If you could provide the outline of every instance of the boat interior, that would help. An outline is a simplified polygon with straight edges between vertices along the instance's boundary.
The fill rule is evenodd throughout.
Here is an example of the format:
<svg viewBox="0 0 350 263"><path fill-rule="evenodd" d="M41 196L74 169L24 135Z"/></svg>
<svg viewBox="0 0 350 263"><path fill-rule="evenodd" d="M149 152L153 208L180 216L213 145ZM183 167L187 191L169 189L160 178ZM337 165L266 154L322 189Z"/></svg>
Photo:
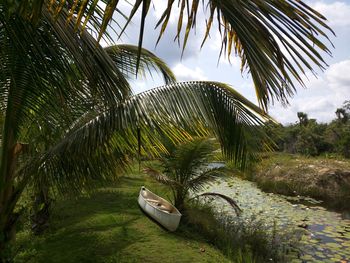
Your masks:
<svg viewBox="0 0 350 263"><path fill-rule="evenodd" d="M176 212L176 211L172 205L171 205L167 202L161 199L157 196L150 192L145 189L142 190L142 195L147 202L161 210L165 212L170 213Z"/></svg>

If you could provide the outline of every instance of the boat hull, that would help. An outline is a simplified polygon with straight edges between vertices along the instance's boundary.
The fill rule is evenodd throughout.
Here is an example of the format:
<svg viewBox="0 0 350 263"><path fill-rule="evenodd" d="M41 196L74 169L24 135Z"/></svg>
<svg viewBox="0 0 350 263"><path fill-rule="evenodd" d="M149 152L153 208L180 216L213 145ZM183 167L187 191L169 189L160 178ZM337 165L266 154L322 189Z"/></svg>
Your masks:
<svg viewBox="0 0 350 263"><path fill-rule="evenodd" d="M165 228L171 231L175 231L179 224L182 215L174 206L164 199L156 195L144 187L141 187L140 194L139 192L138 202L142 210Z"/></svg>

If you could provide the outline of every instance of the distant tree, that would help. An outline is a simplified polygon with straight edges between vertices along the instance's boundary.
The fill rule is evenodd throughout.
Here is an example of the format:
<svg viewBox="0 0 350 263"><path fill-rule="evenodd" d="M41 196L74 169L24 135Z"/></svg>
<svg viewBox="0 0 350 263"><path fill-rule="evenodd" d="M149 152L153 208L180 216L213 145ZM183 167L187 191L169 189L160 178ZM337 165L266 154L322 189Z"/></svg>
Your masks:
<svg viewBox="0 0 350 263"><path fill-rule="evenodd" d="M349 123L350 117L350 100L348 100L343 103L342 107L337 109L335 113L336 113L337 119L332 121L326 131L325 136L327 140L333 147L333 151L341 155L346 158L350 158L350 121Z"/></svg>
<svg viewBox="0 0 350 263"><path fill-rule="evenodd" d="M295 142L295 148L297 153L303 154L309 156L316 156L330 149L329 145L326 141L324 137L324 133L327 127L327 124L318 124L315 119L309 119L307 126L299 126L297 138Z"/></svg>
<svg viewBox="0 0 350 263"><path fill-rule="evenodd" d="M297 115L297 116L299 120L299 124L305 126L307 125L309 120L308 119L308 115L306 113L302 112L298 112Z"/></svg>
<svg viewBox="0 0 350 263"><path fill-rule="evenodd" d="M284 126L275 124L271 122L265 126L265 132L271 136L274 140L276 147L275 149L278 151L283 151L289 153L296 153L308 155L313 156L321 154L332 150L332 146L325 136L326 132L328 128L328 124L323 123L319 124L315 119L308 119L307 125L300 125L300 123L292 124ZM298 116L303 117L308 114L303 113Z"/></svg>
<svg viewBox="0 0 350 263"><path fill-rule="evenodd" d="M291 153L297 153L312 156L328 153L336 153L341 155L346 158L350 158L350 100L348 100L343 103L342 107L338 108L335 113L337 118L330 123L317 123L316 119L309 119L307 114L303 112L298 112L297 114L299 121L298 123L284 126L276 124L272 122L268 123L265 127L265 132L273 138L277 146L275 150Z"/></svg>
<svg viewBox="0 0 350 263"><path fill-rule="evenodd" d="M338 121L340 121L344 123L348 121L349 115L348 117L348 113L347 113L345 108L338 108L335 113L336 113L336 114Z"/></svg>
<svg viewBox="0 0 350 263"><path fill-rule="evenodd" d="M350 113L350 100L346 100L345 102L344 100L343 107L348 113Z"/></svg>

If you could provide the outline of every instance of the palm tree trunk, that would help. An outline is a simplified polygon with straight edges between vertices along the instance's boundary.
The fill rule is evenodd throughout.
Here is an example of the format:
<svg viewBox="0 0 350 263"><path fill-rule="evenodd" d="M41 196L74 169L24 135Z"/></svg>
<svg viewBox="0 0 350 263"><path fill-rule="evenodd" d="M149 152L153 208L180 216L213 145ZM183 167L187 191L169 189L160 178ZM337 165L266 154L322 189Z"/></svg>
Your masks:
<svg viewBox="0 0 350 263"><path fill-rule="evenodd" d="M181 212L183 212L185 207L184 202L185 204L185 196L182 190L183 189L177 189L174 199L174 204L177 209Z"/></svg>
<svg viewBox="0 0 350 263"><path fill-rule="evenodd" d="M28 182L29 177L27 176L15 185L14 174L11 178L7 183L5 188L0 191L1 202L0 203L0 263L6 262L10 262L11 256L11 252L10 248L11 244L15 239L16 231L16 226L21 214L17 212L14 212L17 203L24 189ZM17 163L17 155L14 162Z"/></svg>
<svg viewBox="0 0 350 263"><path fill-rule="evenodd" d="M49 188L47 185L40 183L36 192L35 199L33 205L33 214L31 215L32 231L36 234L38 235L42 233L46 230L49 225L50 213L51 202L51 198L49 196Z"/></svg>
<svg viewBox="0 0 350 263"><path fill-rule="evenodd" d="M11 257L10 248L11 243L15 240L16 230L16 226L18 221L20 217L20 213L14 212L17 202L23 191L23 190L27 183L27 177L15 186L13 176L12 180L8 181L5 188L0 191L1 198L0 207L0 263L5 262L9 262Z"/></svg>
<svg viewBox="0 0 350 263"><path fill-rule="evenodd" d="M7 262L10 255L10 247L11 241L15 240L16 228L16 224L19 218L20 213L14 213L14 209L18 200L17 192L14 191L14 186L10 183L9 186L0 192L1 196L0 210L1 214L0 219L0 262Z"/></svg>
<svg viewBox="0 0 350 263"><path fill-rule="evenodd" d="M17 203L19 195L14 186L14 180L9 180L4 188L0 192L1 197L0 208L0 262L8 262L10 257L10 247L11 241L15 240L16 228L16 224L19 218L20 214L14 212L15 207Z"/></svg>
<svg viewBox="0 0 350 263"><path fill-rule="evenodd" d="M11 243L15 240L16 229L16 225L20 215L19 213L13 213L12 211L6 215L2 216L4 220L1 220L0 227L0 263L5 262L9 262L11 258L11 252L10 247Z"/></svg>
<svg viewBox="0 0 350 263"><path fill-rule="evenodd" d="M2 150L0 173L0 262L9 262L9 247L11 242L15 237L16 224L19 218L19 213L13 213L19 196L19 192L15 185L15 174L18 157L22 150L22 144L16 143L13 129L10 127L5 127L3 135Z"/></svg>

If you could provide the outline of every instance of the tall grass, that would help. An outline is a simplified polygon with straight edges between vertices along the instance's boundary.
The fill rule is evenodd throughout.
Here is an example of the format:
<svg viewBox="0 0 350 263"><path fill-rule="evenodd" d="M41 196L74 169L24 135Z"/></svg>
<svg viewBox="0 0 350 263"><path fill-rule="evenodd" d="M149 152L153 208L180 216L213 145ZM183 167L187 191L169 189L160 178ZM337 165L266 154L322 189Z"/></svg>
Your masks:
<svg viewBox="0 0 350 263"><path fill-rule="evenodd" d="M188 206L183 222L197 231L206 238L207 242L211 243L222 251L228 258L234 262L243 262L248 263L253 262L257 263L268 262L289 262L291 258L296 258L298 253L297 248L298 238L296 233L285 233L281 234L277 233L276 228L270 229L261 221L255 218L248 220L244 220L238 217L217 212L208 204L196 202Z"/></svg>

